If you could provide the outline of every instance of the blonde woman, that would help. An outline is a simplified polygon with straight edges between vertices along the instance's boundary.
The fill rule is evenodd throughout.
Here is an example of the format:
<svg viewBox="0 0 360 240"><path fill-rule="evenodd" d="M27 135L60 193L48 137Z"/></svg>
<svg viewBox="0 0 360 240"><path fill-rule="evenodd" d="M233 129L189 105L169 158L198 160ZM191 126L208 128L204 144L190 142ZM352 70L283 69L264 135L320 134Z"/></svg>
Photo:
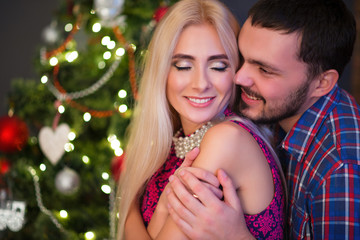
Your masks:
<svg viewBox="0 0 360 240"><path fill-rule="evenodd" d="M149 46L139 90L139 97L130 128L130 135L127 151L126 166L119 185L119 214L118 239L189 239L175 224L167 211L164 191L170 177L183 162L184 155L195 147L201 147L201 152L192 165L215 173L220 167L228 172L234 183L243 206L248 227L247 232L249 236L264 237L271 239L282 238L284 197L279 171L274 156L266 145L257 129L249 122L234 115L228 108L233 90L233 77L239 66L239 59L236 39L239 31L239 26L231 12L218 0L182 0L174 5L157 26ZM263 215L268 216L264 223L272 227L265 233L257 227L259 219L263 219ZM210 184L217 186L216 182Z"/></svg>

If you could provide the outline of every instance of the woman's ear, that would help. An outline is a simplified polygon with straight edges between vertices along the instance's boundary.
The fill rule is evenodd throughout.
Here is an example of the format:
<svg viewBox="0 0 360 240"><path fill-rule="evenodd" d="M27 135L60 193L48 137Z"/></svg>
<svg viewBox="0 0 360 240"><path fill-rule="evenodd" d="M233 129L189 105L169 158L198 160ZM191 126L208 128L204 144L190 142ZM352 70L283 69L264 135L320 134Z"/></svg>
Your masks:
<svg viewBox="0 0 360 240"><path fill-rule="evenodd" d="M331 69L322 73L315 81L316 81L316 85L314 90L313 92L313 96L316 97L320 97L325 95L329 93L333 88L337 82L339 77L339 75L337 71L333 69Z"/></svg>

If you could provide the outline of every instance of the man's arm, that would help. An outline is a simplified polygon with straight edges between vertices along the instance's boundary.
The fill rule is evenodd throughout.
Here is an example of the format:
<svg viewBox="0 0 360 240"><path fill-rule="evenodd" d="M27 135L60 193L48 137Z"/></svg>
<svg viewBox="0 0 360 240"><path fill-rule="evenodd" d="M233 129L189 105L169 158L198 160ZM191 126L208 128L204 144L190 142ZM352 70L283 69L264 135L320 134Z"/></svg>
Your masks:
<svg viewBox="0 0 360 240"><path fill-rule="evenodd" d="M356 164L345 164L340 168L338 169L328 177L321 188L314 194L314 198L312 202L312 215L314 239L360 239L360 166Z"/></svg>

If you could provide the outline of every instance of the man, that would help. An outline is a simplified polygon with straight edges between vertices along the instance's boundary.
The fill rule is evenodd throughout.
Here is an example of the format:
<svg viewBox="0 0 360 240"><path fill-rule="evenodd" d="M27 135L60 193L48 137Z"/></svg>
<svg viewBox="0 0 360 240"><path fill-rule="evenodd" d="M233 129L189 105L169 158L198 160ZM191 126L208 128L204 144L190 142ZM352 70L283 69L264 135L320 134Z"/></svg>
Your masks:
<svg viewBox="0 0 360 240"><path fill-rule="evenodd" d="M341 0L261 0L251 8L238 39L238 43L243 63L234 79L238 87L236 105L240 113L258 123L277 124L276 136L279 141L279 153L286 179L288 196L287 229L290 239L360 239L360 107L350 95L338 86L337 82L352 54L356 32L356 26L354 18ZM230 180L222 170L217 173L224 192L224 201L220 201L209 191L189 171L183 170L171 182L172 189L168 192L169 211L175 222L190 238L205 239L239 239L249 237L243 218L241 205ZM199 200L204 204L202 208L194 209L194 202ZM186 189L191 190L198 199L194 198ZM204 176L210 173L203 171Z"/></svg>

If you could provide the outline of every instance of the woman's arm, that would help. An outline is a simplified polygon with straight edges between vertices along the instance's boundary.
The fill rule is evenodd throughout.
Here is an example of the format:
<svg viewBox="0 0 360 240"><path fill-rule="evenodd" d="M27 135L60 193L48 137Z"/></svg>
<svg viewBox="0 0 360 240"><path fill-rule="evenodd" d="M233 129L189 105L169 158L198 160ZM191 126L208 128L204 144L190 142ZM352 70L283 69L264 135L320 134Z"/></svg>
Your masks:
<svg viewBox="0 0 360 240"><path fill-rule="evenodd" d="M166 222L167 218L169 214L167 208L167 198L165 193L167 192L168 186L166 186L164 190L159 199L158 203L154 212L148 225L147 230L152 239L155 239L158 234L159 233Z"/></svg>
<svg viewBox="0 0 360 240"><path fill-rule="evenodd" d="M155 239L165 224L169 215L168 208L167 194L170 190L170 186L168 184L161 195L158 203L154 213L149 223L147 230L150 236ZM182 169L187 169L197 180L202 181L203 188L205 188L218 199L221 199L223 196L222 192L219 187L220 183L216 176L212 174L204 174L204 172L197 168L189 168L188 169L189 165L183 165L176 171L181 173ZM172 177L169 178L172 179ZM198 150L196 153L197 154Z"/></svg>
<svg viewBox="0 0 360 240"><path fill-rule="evenodd" d="M138 202L134 200L130 207L128 215L125 224L125 239L128 240L151 240L151 238L146 229L141 215L140 213L139 206Z"/></svg>
<svg viewBox="0 0 360 240"><path fill-rule="evenodd" d="M224 169L229 175L238 193L242 207L245 213L252 214L259 213L267 207L273 198L274 190L272 175L267 160L258 144L251 134L235 123L231 122L223 122L210 129L205 135L200 147L200 154L194 161L193 166L207 170L215 174L218 168ZM185 235L175 224L171 218L168 218L163 228L158 236L164 239L173 239L174 233L178 236L184 235L182 239L186 239Z"/></svg>
<svg viewBox="0 0 360 240"><path fill-rule="evenodd" d="M171 238L175 240L175 232L179 233L178 234L178 239L187 239L185 236L178 228L170 217L167 208L167 199L166 194L168 187L167 185L160 197L157 206L153 215L149 223L148 228L145 228L141 214L139 209L139 203L136 201L133 202L129 210L129 214L126 221L125 226L125 235L126 239L159 239L163 238L165 239L169 236L166 234L171 234ZM203 180L202 184L206 188L208 188L219 200L222 196L222 192L219 188L219 181L214 175L210 174L204 174L204 172L197 168L190 168L189 171L197 177L197 179ZM198 156L199 151L198 147L188 154L181 166L178 168L177 172L184 168L189 167L193 164L195 158ZM158 234L163 230L161 235Z"/></svg>
<svg viewBox="0 0 360 240"><path fill-rule="evenodd" d="M169 216L168 211L165 204L161 204L157 206L149 225L147 230L145 226L139 209L139 204L137 201L133 201L129 210L129 213L125 223L125 240L141 240L164 239L170 239L177 240L186 239L180 230L177 231L173 229L178 229L174 222L172 227L171 225L172 220ZM162 194L162 198L165 202L166 193ZM159 234L160 230L164 230L164 226L167 226L160 236ZM148 228L152 228L150 232ZM161 201L159 199L159 204ZM157 213L155 216L155 212Z"/></svg>
<svg viewBox="0 0 360 240"><path fill-rule="evenodd" d="M157 237L160 231L165 224L167 219L169 215L167 208L168 205L166 193L169 187L167 185L164 190L159 199L157 206L147 228L149 235L154 239ZM204 173L198 169L193 169L191 172L199 179L204 181L204 183L209 190L213 192L213 194L219 198L222 198L222 192L219 188L220 184L217 178L213 175L207 176L202 174ZM174 175L182 169L192 166L194 160L197 156L199 152L199 148L195 148L187 154L181 166L177 169Z"/></svg>

